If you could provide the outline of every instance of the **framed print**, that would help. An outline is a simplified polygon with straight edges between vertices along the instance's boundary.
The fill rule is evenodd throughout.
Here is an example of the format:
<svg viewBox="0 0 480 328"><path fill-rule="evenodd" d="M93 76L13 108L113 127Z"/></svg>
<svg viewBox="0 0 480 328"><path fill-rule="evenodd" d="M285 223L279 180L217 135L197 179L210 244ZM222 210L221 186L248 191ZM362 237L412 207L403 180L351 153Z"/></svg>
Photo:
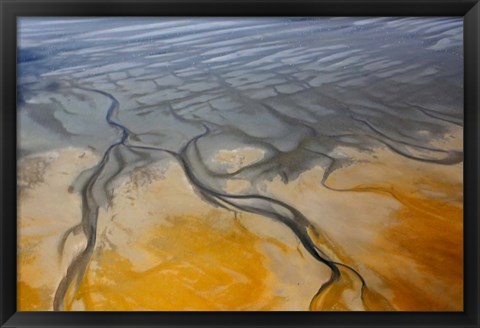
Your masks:
<svg viewBox="0 0 480 328"><path fill-rule="evenodd" d="M2 30L1 191L2 222L0 327L69 326L264 326L439 326L478 327L478 245L479 5L476 1L262 1L254 3L245 1L15 1L1 1Z"/></svg>

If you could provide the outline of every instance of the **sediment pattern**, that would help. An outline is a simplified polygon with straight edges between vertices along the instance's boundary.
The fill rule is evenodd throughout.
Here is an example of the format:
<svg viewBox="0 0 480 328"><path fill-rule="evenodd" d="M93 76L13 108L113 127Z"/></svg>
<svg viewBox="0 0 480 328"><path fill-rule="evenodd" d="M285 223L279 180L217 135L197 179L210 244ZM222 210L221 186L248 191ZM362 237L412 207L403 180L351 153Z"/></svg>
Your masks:
<svg viewBox="0 0 480 328"><path fill-rule="evenodd" d="M23 18L19 21L18 58L19 177L18 309L23 310L401 310L463 310L463 88L462 19L453 18L408 18L119 18L71 19Z"/></svg>

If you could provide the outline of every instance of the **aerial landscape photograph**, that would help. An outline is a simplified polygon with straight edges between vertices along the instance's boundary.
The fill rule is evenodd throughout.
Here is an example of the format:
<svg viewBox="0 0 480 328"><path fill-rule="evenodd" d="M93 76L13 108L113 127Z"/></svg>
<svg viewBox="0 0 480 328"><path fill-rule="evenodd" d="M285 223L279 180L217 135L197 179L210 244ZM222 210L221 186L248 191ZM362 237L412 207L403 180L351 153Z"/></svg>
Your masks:
<svg viewBox="0 0 480 328"><path fill-rule="evenodd" d="M463 311L463 152L464 119L463 17L18 17L17 32L17 311Z"/></svg>

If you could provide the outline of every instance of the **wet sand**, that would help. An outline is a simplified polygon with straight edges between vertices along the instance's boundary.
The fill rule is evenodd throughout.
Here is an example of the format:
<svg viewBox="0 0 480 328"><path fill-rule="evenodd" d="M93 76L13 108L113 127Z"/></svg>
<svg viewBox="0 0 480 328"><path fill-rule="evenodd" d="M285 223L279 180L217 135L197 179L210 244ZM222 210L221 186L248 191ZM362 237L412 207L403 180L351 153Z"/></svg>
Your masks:
<svg viewBox="0 0 480 328"><path fill-rule="evenodd" d="M100 212L96 248L84 278L73 295L69 295L65 310L306 310L317 289L311 287L323 284L329 277L328 270L306 254L293 233L280 224L256 215L231 212L213 207L198 197L188 182L179 166L173 162L166 161L135 172L118 183L113 202ZM52 310L53 293L64 271L60 270L59 263L70 261L85 245L85 238L78 236L69 239L63 255L55 253L62 235L69 226L79 222L80 214L79 195L66 193L75 174L63 175L62 163L75 161L84 151L58 151L51 166L44 171L44 182L22 194L19 218L21 239L19 245L19 310ZM52 186L50 180L71 200L59 201L61 208L46 209L45 215L51 234L45 235L38 218L29 216L44 204L55 202L57 195L45 191ZM56 217L60 213L77 210L76 214L68 217L78 220L66 221ZM42 247L32 246L33 240L40 240ZM40 156L30 159L36 161L46 156ZM76 166L76 172L81 171L81 166Z"/></svg>
<svg viewBox="0 0 480 328"><path fill-rule="evenodd" d="M204 201L190 184L180 166L172 160L164 160L134 171L115 183L113 200L99 212L96 247L85 274L77 289L71 287L66 297L65 310L414 310L462 310L463 226L461 164L450 166L434 165L406 159L384 148L368 153L343 148L335 150L356 159L356 163L333 172L323 186L321 182L325 169L318 165L285 184L280 177L264 182L265 193L292 204L310 219L321 236L311 233L318 246L331 258L355 268L366 280L368 292L361 299L359 278L342 267L343 281L316 297L317 290L330 278L329 268L313 259L287 227L269 218L249 213L223 209ZM56 252L63 233L80 220L80 196L69 187L79 173L95 163L95 155L85 150L71 148L27 158L20 162L19 253L19 294L18 305L20 310L52 310L53 294L70 260L85 247L86 239L81 232L68 238L63 251ZM212 160L235 167L255 151L238 149L233 157L231 151L218 152ZM227 191L241 190L249 186L248 180L226 186Z"/></svg>

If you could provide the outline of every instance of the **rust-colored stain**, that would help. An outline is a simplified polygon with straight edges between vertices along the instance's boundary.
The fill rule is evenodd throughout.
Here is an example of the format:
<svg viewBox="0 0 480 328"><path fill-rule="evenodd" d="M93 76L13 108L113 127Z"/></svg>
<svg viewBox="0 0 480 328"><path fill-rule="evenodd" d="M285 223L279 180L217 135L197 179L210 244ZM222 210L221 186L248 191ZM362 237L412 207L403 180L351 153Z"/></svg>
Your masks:
<svg viewBox="0 0 480 328"><path fill-rule="evenodd" d="M364 263L378 273L385 281L388 287L395 295L392 302L395 308L408 311L445 310L451 310L456 311L463 310L463 208L461 204L461 199L454 198L461 193L461 186L444 184L437 181L423 180L423 186L429 186L433 190L452 196L450 201L426 197L421 193L412 191L412 185L402 186L401 182L392 183L389 188L384 185L366 185L354 187L351 191L388 194L395 198L403 205L396 215L397 223L379 233L371 248L378 248L381 252L371 252L363 257ZM413 264L401 261L406 259L410 259Z"/></svg>

